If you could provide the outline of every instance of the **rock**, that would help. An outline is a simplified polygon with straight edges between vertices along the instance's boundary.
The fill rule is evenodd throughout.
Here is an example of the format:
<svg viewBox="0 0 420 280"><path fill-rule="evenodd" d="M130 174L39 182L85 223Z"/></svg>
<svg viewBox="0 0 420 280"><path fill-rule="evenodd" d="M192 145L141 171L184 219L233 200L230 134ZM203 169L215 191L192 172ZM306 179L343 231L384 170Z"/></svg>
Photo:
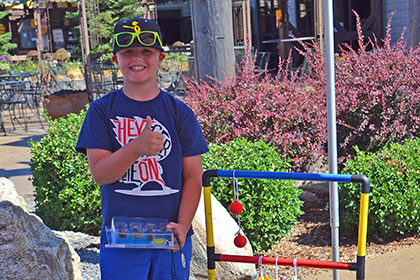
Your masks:
<svg viewBox="0 0 420 280"><path fill-rule="evenodd" d="M323 182L319 183L314 183L302 185L301 187L304 191L308 191L316 194L323 195L328 195L329 193L329 183L327 182Z"/></svg>
<svg viewBox="0 0 420 280"><path fill-rule="evenodd" d="M316 196L316 194L315 193L308 191L304 191L300 194L299 198L304 201L316 201L320 199Z"/></svg>
<svg viewBox="0 0 420 280"><path fill-rule="evenodd" d="M68 60L71 56L71 53L66 50L67 49L62 48L58 49L55 53L55 58L59 61L63 62Z"/></svg>
<svg viewBox="0 0 420 280"><path fill-rule="evenodd" d="M28 60L34 59L38 59L38 54L36 50L33 50L29 51L26 55Z"/></svg>
<svg viewBox="0 0 420 280"><path fill-rule="evenodd" d="M100 242L100 236L92 236L84 233L68 231L53 231L56 235L66 240L75 250L80 257L82 268L82 275L84 280L100 280L99 252Z"/></svg>
<svg viewBox="0 0 420 280"><path fill-rule="evenodd" d="M25 201L22 197L18 195L15 189L13 182L9 180L4 177L0 177L0 201L9 201L14 204L14 205L19 206L26 211L27 210L27 206Z"/></svg>
<svg viewBox="0 0 420 280"><path fill-rule="evenodd" d="M22 280L39 279L64 280L69 279L82 280L80 258L71 246L63 239L56 236L42 221L38 216L27 212L22 201L24 202L23 198L19 197L14 189L10 187L11 181L1 177L0 182L1 189L0 200L0 279L18 279Z"/></svg>
<svg viewBox="0 0 420 280"><path fill-rule="evenodd" d="M67 231L53 231L55 235L65 240L76 250L80 249L93 248L91 247L99 248L100 246L100 237L98 236L93 236L83 233L79 232Z"/></svg>
<svg viewBox="0 0 420 280"><path fill-rule="evenodd" d="M237 248L233 242L235 235L239 228L237 224L224 207L220 203L217 199L212 196L211 198L213 222L213 230L215 249L215 253L235 255L240 255L253 256L251 244L247 240L247 245L243 248ZM197 212L193 221L194 234L192 239L193 243L193 257L191 263L191 279L207 279L207 243L205 223L204 199L202 198L198 207ZM246 275L256 275L255 265L250 264L227 262L216 262L216 279L237 279Z"/></svg>

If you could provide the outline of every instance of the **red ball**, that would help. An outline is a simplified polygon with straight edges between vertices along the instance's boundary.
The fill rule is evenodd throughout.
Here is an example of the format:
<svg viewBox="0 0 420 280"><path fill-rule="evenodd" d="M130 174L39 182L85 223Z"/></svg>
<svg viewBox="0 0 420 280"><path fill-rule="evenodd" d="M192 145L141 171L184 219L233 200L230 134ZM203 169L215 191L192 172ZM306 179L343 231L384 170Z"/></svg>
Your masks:
<svg viewBox="0 0 420 280"><path fill-rule="evenodd" d="M235 238L234 241L235 246L239 248L241 248L245 246L247 242L246 238L244 237L246 236L244 236L239 233L238 234Z"/></svg>
<svg viewBox="0 0 420 280"><path fill-rule="evenodd" d="M230 204L229 209L230 210L232 214L237 215L238 215L243 211L243 207L241 203L236 199L235 200L235 201Z"/></svg>

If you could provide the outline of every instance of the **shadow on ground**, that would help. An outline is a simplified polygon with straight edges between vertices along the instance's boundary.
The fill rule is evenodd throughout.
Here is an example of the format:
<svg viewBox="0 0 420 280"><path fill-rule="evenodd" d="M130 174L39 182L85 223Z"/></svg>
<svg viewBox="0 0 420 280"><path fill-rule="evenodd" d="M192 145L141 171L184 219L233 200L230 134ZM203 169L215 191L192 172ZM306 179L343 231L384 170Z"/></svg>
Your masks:
<svg viewBox="0 0 420 280"><path fill-rule="evenodd" d="M28 176L33 174L30 172L30 168L23 168L7 170L0 168L0 177L4 177L8 179L14 176ZM29 162L20 162L20 163L29 165Z"/></svg>
<svg viewBox="0 0 420 280"><path fill-rule="evenodd" d="M8 143L2 145L7 146L26 147L29 147L29 140L31 139L35 142L37 142L41 140L44 135L37 135L33 136L27 137L21 139L21 140Z"/></svg>

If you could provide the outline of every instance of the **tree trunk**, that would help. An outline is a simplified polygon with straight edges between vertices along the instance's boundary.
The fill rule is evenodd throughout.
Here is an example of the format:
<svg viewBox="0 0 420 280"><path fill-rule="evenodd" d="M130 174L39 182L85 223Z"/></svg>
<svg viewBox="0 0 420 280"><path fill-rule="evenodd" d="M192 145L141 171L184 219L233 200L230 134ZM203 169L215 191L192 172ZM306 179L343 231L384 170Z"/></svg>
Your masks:
<svg viewBox="0 0 420 280"><path fill-rule="evenodd" d="M194 45L193 54L195 61L196 76L198 80L211 81L210 77L214 78L220 81L224 81L227 74L231 76L235 75L235 58L233 44L232 6L231 1L223 0L191 0L192 22L193 35Z"/></svg>
<svg viewBox="0 0 420 280"><path fill-rule="evenodd" d="M420 40L420 0L409 0L409 42L410 46L415 47L419 44Z"/></svg>

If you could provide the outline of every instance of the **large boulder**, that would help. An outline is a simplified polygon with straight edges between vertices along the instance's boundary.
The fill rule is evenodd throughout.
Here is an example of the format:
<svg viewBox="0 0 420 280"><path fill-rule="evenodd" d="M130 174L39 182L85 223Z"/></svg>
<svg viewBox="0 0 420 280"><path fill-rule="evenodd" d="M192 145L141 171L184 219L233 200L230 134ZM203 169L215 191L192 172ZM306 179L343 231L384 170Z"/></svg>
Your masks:
<svg viewBox="0 0 420 280"><path fill-rule="evenodd" d="M215 253L224 254L253 256L253 250L248 240L246 247L241 248L237 248L234 244L235 235L239 229L238 225L235 221L217 199L212 194L211 198L213 222L213 230L215 249ZM207 244L204 202L202 198L198 207L197 212L193 221L194 234L192 239L193 243L193 257L191 263L191 279L207 279ZM247 276L256 275L255 265L250 264L227 262L216 262L216 279L238 279Z"/></svg>
<svg viewBox="0 0 420 280"><path fill-rule="evenodd" d="M85 233L80 232L66 231L57 231L53 230L53 233L57 236L65 240L70 244L73 249L77 250L81 249L94 248L99 248L100 246L100 237L98 236L92 236Z"/></svg>
<svg viewBox="0 0 420 280"><path fill-rule="evenodd" d="M71 279L82 280L80 258L70 245L63 239L56 236L42 221L39 217L26 211L26 205L23 199L16 192L13 183L5 178L0 178L0 279L21 279L19 280L40 279L62 280Z"/></svg>
<svg viewBox="0 0 420 280"><path fill-rule="evenodd" d="M20 207L26 211L27 210L27 206L25 200L19 195L17 193L14 186L13 182L3 177L0 177L0 202L3 201L8 201L14 204L15 205Z"/></svg>

